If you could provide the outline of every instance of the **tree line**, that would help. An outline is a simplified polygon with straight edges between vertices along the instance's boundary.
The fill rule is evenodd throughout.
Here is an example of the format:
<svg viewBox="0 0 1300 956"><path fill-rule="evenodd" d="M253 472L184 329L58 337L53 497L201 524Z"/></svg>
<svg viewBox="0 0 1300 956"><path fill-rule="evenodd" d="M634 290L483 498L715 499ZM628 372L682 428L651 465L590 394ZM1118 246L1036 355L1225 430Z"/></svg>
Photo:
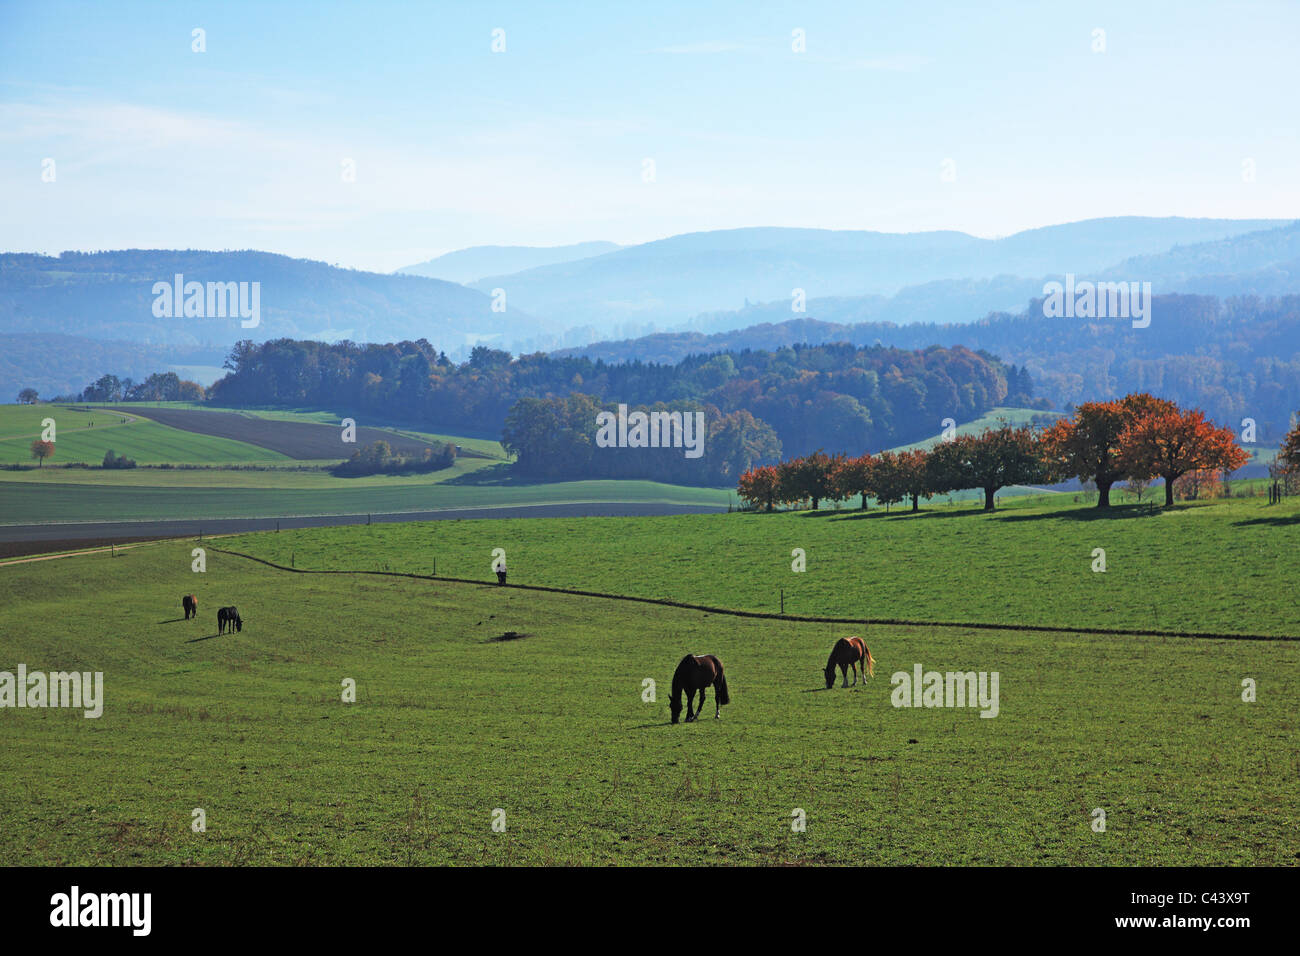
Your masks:
<svg viewBox="0 0 1300 956"><path fill-rule="evenodd" d="M869 497L886 506L910 500L913 511L919 510L920 500L959 490L982 489L985 510L994 510L997 491L1012 485L1055 483L1075 478L1097 487L1099 509L1109 507L1111 487L1124 479L1144 483L1158 477L1165 480L1165 506L1172 505L1176 484L1188 477L1234 472L1250 459L1230 429L1213 425L1199 409L1183 409L1172 401L1137 392L1114 401L1081 403L1072 415L1044 429L1007 424L970 435L953 435L928 450L889 451L852 457L819 451L776 464L749 469L738 479L737 492L750 506L771 511L775 505L809 502L815 511L824 499L841 500L860 495L864 510ZM1282 458L1300 468L1300 428L1298 424L1283 443Z"/></svg>
<svg viewBox="0 0 1300 956"><path fill-rule="evenodd" d="M581 357L555 357L541 353L518 356L484 346L475 347L467 361L457 364L424 340L385 344L327 343L282 339L262 343L238 342L225 363L230 373L207 390L210 402L227 406L348 408L398 421L418 422L475 433L500 433L512 409L523 399L566 399L571 395L644 407L690 402L698 409L714 407L723 418L743 410L771 427L786 454L801 454L822 446L887 445L920 439L937 419L974 419L1011 397L1027 400L1033 384L1024 370L1005 367L995 356L959 346L916 350L832 344L687 356L672 364L594 361Z"/></svg>
<svg viewBox="0 0 1300 956"><path fill-rule="evenodd" d="M553 481L587 478L652 480L680 484L715 486L729 484L758 463L777 460L781 446L773 428L743 409L724 414L716 405L682 401L630 407L628 414L673 416L704 415L698 457L689 457L685 441L678 447L666 441L663 447L603 447L598 440L598 417L602 412L617 415L617 404L599 401L593 396L576 393L563 397L521 399L509 410L502 434L502 446L517 459L511 468L525 478ZM667 439L677 434L669 427Z"/></svg>

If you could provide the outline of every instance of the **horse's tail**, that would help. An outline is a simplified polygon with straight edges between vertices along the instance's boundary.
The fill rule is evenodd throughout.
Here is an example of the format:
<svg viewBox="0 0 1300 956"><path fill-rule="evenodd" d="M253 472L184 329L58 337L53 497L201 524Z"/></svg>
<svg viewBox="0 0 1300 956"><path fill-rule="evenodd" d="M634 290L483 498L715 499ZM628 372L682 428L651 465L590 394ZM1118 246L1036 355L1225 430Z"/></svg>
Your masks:
<svg viewBox="0 0 1300 956"><path fill-rule="evenodd" d="M719 672L716 684L716 694L719 705L728 705L730 702L726 678L719 664Z"/></svg>
<svg viewBox="0 0 1300 956"><path fill-rule="evenodd" d="M865 661L869 675L874 677L874 668L875 662L869 648L864 643L865 655Z"/></svg>

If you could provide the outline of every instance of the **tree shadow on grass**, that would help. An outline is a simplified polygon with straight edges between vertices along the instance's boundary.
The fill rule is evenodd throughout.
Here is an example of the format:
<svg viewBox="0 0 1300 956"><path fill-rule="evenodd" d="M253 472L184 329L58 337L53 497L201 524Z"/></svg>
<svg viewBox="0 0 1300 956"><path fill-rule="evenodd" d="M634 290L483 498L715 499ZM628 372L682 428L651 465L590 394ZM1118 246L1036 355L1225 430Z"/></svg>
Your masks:
<svg viewBox="0 0 1300 956"><path fill-rule="evenodd" d="M896 511L886 511L882 509L841 515L837 520L867 520L874 519L883 520L960 518L978 515L991 514L980 508L971 508L934 510L923 508L914 512L909 509Z"/></svg>
<svg viewBox="0 0 1300 956"><path fill-rule="evenodd" d="M1050 519L1081 522L1105 520L1137 519L1158 517L1166 510L1152 504L1116 504L1104 509L1091 506L1076 509L1020 514L1012 512L1004 513L995 513L998 520L1008 522L1038 521ZM1187 509L1175 506L1174 511L1181 511Z"/></svg>
<svg viewBox="0 0 1300 956"><path fill-rule="evenodd" d="M1262 526L1283 527L1300 524L1300 512L1285 516L1265 516L1232 522L1234 527Z"/></svg>
<svg viewBox="0 0 1300 956"><path fill-rule="evenodd" d="M439 483L445 486L491 486L508 487L546 484L544 480L521 477L513 472L511 464L505 462L471 471Z"/></svg>

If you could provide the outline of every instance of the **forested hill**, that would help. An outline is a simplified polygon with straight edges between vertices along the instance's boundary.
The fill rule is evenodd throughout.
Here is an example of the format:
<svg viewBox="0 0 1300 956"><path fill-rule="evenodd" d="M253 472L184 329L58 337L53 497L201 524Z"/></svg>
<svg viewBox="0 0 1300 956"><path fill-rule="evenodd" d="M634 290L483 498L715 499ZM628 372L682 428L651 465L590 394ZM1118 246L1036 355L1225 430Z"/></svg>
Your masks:
<svg viewBox="0 0 1300 956"><path fill-rule="evenodd" d="M1151 391L1180 404L1203 408L1215 421L1232 422L1252 416L1270 440L1284 433L1300 392L1300 296L1219 298L1209 296L1157 295L1153 301L1151 326L1135 330L1128 319L1045 318L1040 299L1018 314L996 313L974 323L897 325L889 322L844 323L820 321L814 316L778 323L767 322L719 334L667 333L618 342L605 342L556 354L612 361L649 361L674 363L689 355L774 347L789 341L877 344L904 349L960 345L998 355L1002 360L1028 369L1034 380L1035 394L1058 408L1088 400L1107 400L1130 392Z"/></svg>
<svg viewBox="0 0 1300 956"><path fill-rule="evenodd" d="M279 337L389 341L407 337L436 336L450 348L503 331L507 318L493 311L490 296L453 283L410 275L389 275L337 268L324 263L253 251L134 250L89 253L66 252L57 257L29 254L0 254L0 330L9 334L57 332L94 339L192 347L210 345L225 349L241 338L267 339ZM178 273L187 282L257 285L259 312L256 326L246 325L228 309L217 314L176 304L159 312L155 283L173 283ZM539 332L544 326L521 309L511 307L508 327L522 334Z"/></svg>
<svg viewBox="0 0 1300 956"><path fill-rule="evenodd" d="M1030 403L1033 383L1021 369L1005 367L996 357L960 346L919 351L838 344L741 351L689 357L672 364L609 363L578 357L556 358L540 353L513 359L506 353L479 346L466 364L454 364L424 341L381 345L278 340L261 344L241 341L230 357L231 374L211 387L209 399L225 405L319 406L382 415L390 419L429 422L441 428L500 433L508 412L519 399L587 395L598 401L650 406L662 403L711 409L722 415L744 410L773 428L785 454L800 454L820 448L873 450L933 435L944 418L967 421L1006 401Z"/></svg>

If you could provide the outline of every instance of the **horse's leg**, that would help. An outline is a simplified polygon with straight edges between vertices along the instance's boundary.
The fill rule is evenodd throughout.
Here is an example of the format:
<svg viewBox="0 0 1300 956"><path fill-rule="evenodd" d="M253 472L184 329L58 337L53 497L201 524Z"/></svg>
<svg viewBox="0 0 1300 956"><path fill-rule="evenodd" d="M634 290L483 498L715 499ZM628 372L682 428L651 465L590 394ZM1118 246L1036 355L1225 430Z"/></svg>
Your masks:
<svg viewBox="0 0 1300 956"><path fill-rule="evenodd" d="M842 675L842 688L848 688L849 686L847 670L845 665L841 663L840 667Z"/></svg>
<svg viewBox="0 0 1300 956"><path fill-rule="evenodd" d="M686 697L687 703L687 713L686 722L688 723L694 721L694 715L693 711L694 707L695 688L688 688Z"/></svg>
<svg viewBox="0 0 1300 956"><path fill-rule="evenodd" d="M715 688L715 719L720 719L720 703L719 696Z"/></svg>

